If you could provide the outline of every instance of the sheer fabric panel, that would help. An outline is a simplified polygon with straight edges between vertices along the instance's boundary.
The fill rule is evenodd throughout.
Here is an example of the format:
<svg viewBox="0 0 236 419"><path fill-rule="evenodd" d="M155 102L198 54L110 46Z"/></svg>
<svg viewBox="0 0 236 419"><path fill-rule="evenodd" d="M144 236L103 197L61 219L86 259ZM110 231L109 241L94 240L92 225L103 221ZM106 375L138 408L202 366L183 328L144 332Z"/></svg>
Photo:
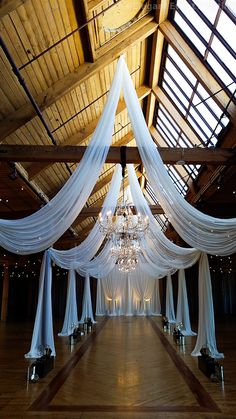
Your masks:
<svg viewBox="0 0 236 419"><path fill-rule="evenodd" d="M186 285L185 275L185 271L181 269L181 270L178 271L178 293L177 306L176 323L181 323L183 324L183 328L181 331L184 336L193 336L197 334L191 330L189 311L188 299Z"/></svg>
<svg viewBox="0 0 236 419"><path fill-rule="evenodd" d="M173 292L172 279L170 275L167 276L166 285L166 312L165 314L170 324L171 323L176 323L175 312L174 305Z"/></svg>
<svg viewBox="0 0 236 419"><path fill-rule="evenodd" d="M90 283L90 278L88 274L87 274L85 278L84 289L83 295L82 310L82 314L79 323L84 323L85 319L87 318L91 318L92 323L96 323L96 321L94 320L92 304L91 298Z"/></svg>
<svg viewBox="0 0 236 419"><path fill-rule="evenodd" d="M33 332L30 351L24 356L27 358L37 358L43 355L45 347L49 347L52 351L52 356L56 356L54 341L52 313L51 289L52 283L52 273L50 255L45 251L41 267L39 283L39 292L37 308L36 315Z"/></svg>
<svg viewBox="0 0 236 419"><path fill-rule="evenodd" d="M123 86L124 96L135 137L142 161L146 170L148 179L160 203L171 223L179 234L189 245L206 253L221 255L229 255L236 252L236 218L226 219L221 219L209 216L201 212L188 203L184 198L177 190L170 178L157 149L152 139L145 121L143 113L127 67L126 65L124 69Z"/></svg>
<svg viewBox="0 0 236 419"><path fill-rule="evenodd" d="M161 310L160 308L159 289L159 282L151 277L150 277L138 267L133 273L121 273L116 266L115 266L108 276L98 280L97 295L97 308L96 315L111 315L115 316L122 315L128 316L137 315L159 315Z"/></svg>
<svg viewBox="0 0 236 419"><path fill-rule="evenodd" d="M216 345L215 330L214 312L211 281L208 259L206 254L202 254L199 263L199 276L198 280L199 292L199 307L198 328L198 332L196 344L191 356L199 356L201 355L200 351L203 346L206 346L210 349L212 357L217 358L223 358L224 354L219 352Z"/></svg>
<svg viewBox="0 0 236 419"><path fill-rule="evenodd" d="M68 336L72 334L74 329L78 324L77 302L76 291L76 275L74 270L70 270L68 276L68 283L67 294L66 307L64 321L63 325L62 330L58 335L59 336Z"/></svg>
<svg viewBox="0 0 236 419"><path fill-rule="evenodd" d="M17 220L0 220L0 245L11 252L21 254L30 254L42 251L50 247L71 225L78 215L85 204L96 182L106 158L109 148L111 144L116 112L121 90L123 70L125 62L123 56L118 62L116 71L104 110L84 155L78 167L66 183L53 199L38 211L30 216Z"/></svg>

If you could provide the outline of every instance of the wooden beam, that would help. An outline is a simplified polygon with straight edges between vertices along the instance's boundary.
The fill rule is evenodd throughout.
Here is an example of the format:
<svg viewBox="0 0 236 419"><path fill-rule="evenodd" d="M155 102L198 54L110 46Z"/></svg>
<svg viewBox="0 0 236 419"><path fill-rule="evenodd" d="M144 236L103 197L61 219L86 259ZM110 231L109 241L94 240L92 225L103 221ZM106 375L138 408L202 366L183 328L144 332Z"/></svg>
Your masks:
<svg viewBox="0 0 236 419"><path fill-rule="evenodd" d="M118 141L117 140L116 147L121 147L119 146L125 145L132 141L134 137L134 133L130 132L127 134ZM105 181L107 180L105 179L109 179L110 176L109 174L108 176L103 179L104 181L105 182L101 181L97 183L92 191L90 196L92 195L104 186L106 186L104 185L110 181L110 180ZM60 187L55 190L51 191L50 196L52 197L56 195L59 191L62 188ZM100 187L99 185L100 183Z"/></svg>
<svg viewBox="0 0 236 419"><path fill-rule="evenodd" d="M102 209L102 206L96 206L92 207L92 206L90 207L85 207L83 208L78 216L78 218L97 217L99 213ZM164 214L164 211L160 205L150 205L150 209L153 215L158 214Z"/></svg>
<svg viewBox="0 0 236 419"><path fill-rule="evenodd" d="M31 161L54 162L79 162L83 156L87 147L83 146L49 146L7 145L2 144L0 147L0 161L4 161L27 162ZM158 149L164 163L167 164L178 164L179 161L183 161L187 164L235 165L236 161L235 150L218 148L213 149L209 148L173 148L163 147ZM141 163L140 155L137 147L127 147L126 153L127 159L127 163ZM106 161L108 163L120 163L120 147L112 146L109 150Z"/></svg>
<svg viewBox="0 0 236 419"><path fill-rule="evenodd" d="M102 206L96 206L85 207L83 208L78 216L79 219L83 218L94 217L98 216L98 215L102 208ZM19 219L30 215L36 211L29 210L27 211L23 211L5 212L1 212L0 219L2 215L3 215L5 219ZM150 205L150 210L151 210L153 214L163 214L164 212L160 205ZM102 184L99 182L99 188L95 188L98 190L107 185L111 180L113 174L112 172L110 177L110 175L104 178L104 183ZM90 196L94 194L97 191L93 190ZM5 263L5 260L2 261ZM0 262L1 264L1 259Z"/></svg>
<svg viewBox="0 0 236 419"><path fill-rule="evenodd" d="M95 61L95 57L96 57L94 45L93 36L93 28L94 22L92 21L88 23L85 29L86 33L86 37L89 45L90 54L93 62ZM80 9L82 8L84 13L83 12L85 20L88 22L92 16L88 9L88 1L86 0L82 0L82 5L78 5L79 10ZM81 12L82 11L78 12L81 13Z"/></svg>
<svg viewBox="0 0 236 419"><path fill-rule="evenodd" d="M108 53L111 47L111 42L115 45L126 40L127 39L131 36L132 36L135 26L137 25L137 27L142 28L140 27L145 27L148 23L153 21L153 16L150 14L145 17L140 18L140 19L131 25L131 26L120 32L120 34L114 37L110 42L106 42L96 50L96 55L97 59L102 57L103 56Z"/></svg>
<svg viewBox="0 0 236 419"><path fill-rule="evenodd" d="M214 97L215 99L222 108L224 108L228 105L229 97L209 71L201 60L197 56L177 30L170 21L166 21L161 23L159 27L165 38L173 48L195 76L203 85L210 95L214 94L219 91ZM235 118L235 106L233 102L228 106L228 112L231 117Z"/></svg>
<svg viewBox="0 0 236 419"><path fill-rule="evenodd" d="M162 54L164 42L164 37L160 31L158 30L153 36L152 51L150 67L149 85L152 89L157 85L159 77L161 61ZM146 114L146 121L149 128L152 124L153 119L155 104L155 97L152 92L148 99Z"/></svg>
<svg viewBox="0 0 236 419"><path fill-rule="evenodd" d="M0 18L2 18L7 14L11 13L13 11L18 7L25 3L26 3L27 0L1 0L0 3Z"/></svg>
<svg viewBox="0 0 236 419"><path fill-rule="evenodd" d="M152 89L157 85L159 78L163 51L164 41L164 37L161 31L157 30L153 35L152 48L151 61L150 66L149 85ZM152 5L156 5L155 20L159 24L167 19L169 10L170 0L162 0L159 2L158 0ZM148 97L146 112L146 121L149 128L152 126L156 100L155 96L152 92ZM143 190L145 182L145 169L146 168L142 167L142 171L143 175L141 179L141 189Z"/></svg>
<svg viewBox="0 0 236 419"><path fill-rule="evenodd" d="M197 145L201 144L200 138L191 127L187 120L182 117L180 113L176 108L171 101L166 95L162 89L162 88L158 86L153 88L153 92L158 101L163 105L174 120L181 130L188 138L191 141L193 145Z"/></svg>
<svg viewBox="0 0 236 419"><path fill-rule="evenodd" d="M90 13L91 12L95 9L97 9L97 8L102 6L103 4L107 3L107 0L91 0L93 1L89 1L88 5L88 9Z"/></svg>
<svg viewBox="0 0 236 419"><path fill-rule="evenodd" d="M170 4L170 0L156 0L156 1L154 4L156 3L155 17L155 19L159 24L166 20L167 20L169 11Z"/></svg>
<svg viewBox="0 0 236 419"><path fill-rule="evenodd" d="M197 185L198 191L195 193L191 191L188 191L187 196L187 200L192 203L197 203L200 198L204 197L210 197L213 190L211 187L218 178L222 170L226 168L219 166L213 172L212 168L206 166L203 171L201 171L200 175L197 180ZM223 139L221 145L225 149L228 147L232 147L232 149L236 150L235 146L236 130L236 126L232 125Z"/></svg>
<svg viewBox="0 0 236 419"><path fill-rule="evenodd" d="M153 39L152 49L151 64L150 69L149 84L152 88L157 85L160 73L161 63L163 53L164 39L163 33L159 30L154 34ZM170 2L170 0L160 0L162 1L156 0L156 8L155 19L158 24L159 25L166 21L168 17Z"/></svg>
<svg viewBox="0 0 236 419"><path fill-rule="evenodd" d="M163 55L164 37L161 31L157 30L153 35L152 48L151 61L150 65L149 86L152 88L156 86L158 82L160 74L162 55ZM156 2L156 6L155 19L158 24L162 23L168 18L168 14L169 10L170 0L161 0L160 2L157 0ZM152 124L155 102L155 98L151 94L148 99L147 109L146 116L147 125L150 127Z"/></svg>
<svg viewBox="0 0 236 419"><path fill-rule="evenodd" d="M152 137L154 140L154 141L158 147L158 149L161 147L166 147L166 143L160 134L154 126L151 126L150 129L150 133Z"/></svg>
<svg viewBox="0 0 236 419"><path fill-rule="evenodd" d="M98 72L103 68L118 58L123 53L128 50L131 46L139 43L155 32L157 28L157 23L150 20L150 16L148 16L143 18L138 22L132 26L132 33L125 39L122 42L118 43L119 37L116 37L114 42L110 42L110 50L103 56L93 63L85 63L78 67L74 72L70 73L50 87L45 91L36 97L35 99L41 111L45 110L63 96ZM0 122L0 140L1 140L12 133L35 117L35 112L30 103L28 103Z"/></svg>
<svg viewBox="0 0 236 419"><path fill-rule="evenodd" d="M70 137L62 143L63 146L72 145L78 145L88 140L92 135L99 121L100 117L94 119L90 124L85 127L81 129L74 135ZM30 181L36 176L43 170L52 165L47 163L48 164L37 163L39 164L34 164L28 167L27 170ZM144 99L150 93L151 89L146 86L139 86L136 90L139 100ZM119 101L116 112L116 116L122 113L126 108L126 104L123 99ZM133 134L130 133L126 135L130 136L131 134L133 139ZM127 143L124 141L124 145Z"/></svg>

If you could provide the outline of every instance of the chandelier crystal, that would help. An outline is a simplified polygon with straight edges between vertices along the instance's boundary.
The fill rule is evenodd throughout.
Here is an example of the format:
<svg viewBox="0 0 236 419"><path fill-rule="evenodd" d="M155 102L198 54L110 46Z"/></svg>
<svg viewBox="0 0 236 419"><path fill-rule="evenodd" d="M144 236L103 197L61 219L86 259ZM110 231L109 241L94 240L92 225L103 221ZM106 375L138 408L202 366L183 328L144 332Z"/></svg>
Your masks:
<svg viewBox="0 0 236 419"><path fill-rule="evenodd" d="M131 205L123 203L123 204L116 207L115 213L113 216L111 211L107 212L105 217L103 218L101 212L99 215L99 227L101 232L114 242L118 241L125 236L129 236L131 240L136 240L138 241L145 236L147 230L149 225L149 220L147 216L142 218L140 213L135 214L135 207Z"/></svg>
<svg viewBox="0 0 236 419"><path fill-rule="evenodd" d="M130 272L134 270L135 270L136 266L138 262L138 259L134 257L135 258L119 258L117 259L117 263L119 271L126 273Z"/></svg>
<svg viewBox="0 0 236 419"><path fill-rule="evenodd" d="M124 273L132 271L135 269L138 262L138 256L141 252L141 249L139 243L135 240L134 240L128 235L123 235L114 243L111 249L111 255L115 257L116 258L116 262L119 270Z"/></svg>
<svg viewBox="0 0 236 419"><path fill-rule="evenodd" d="M139 213L137 213L135 206L129 204L125 202L124 191L124 180L126 161L125 151L123 149L123 155L121 149L122 180L122 204L117 206L113 215L111 211L108 211L104 218L100 212L98 217L99 227L100 231L113 243L111 250L111 255L116 258L116 262L120 271L127 272L134 270L138 262L138 256L141 251L140 246L141 239L145 236L149 226L149 220L148 216L143 216Z"/></svg>

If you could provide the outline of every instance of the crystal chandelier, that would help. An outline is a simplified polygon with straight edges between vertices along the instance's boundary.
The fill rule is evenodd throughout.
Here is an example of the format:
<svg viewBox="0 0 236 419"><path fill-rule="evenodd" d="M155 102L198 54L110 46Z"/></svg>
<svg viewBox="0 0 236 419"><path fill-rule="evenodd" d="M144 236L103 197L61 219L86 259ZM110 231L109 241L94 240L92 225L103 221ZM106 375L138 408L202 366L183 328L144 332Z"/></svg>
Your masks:
<svg viewBox="0 0 236 419"><path fill-rule="evenodd" d="M134 270L135 269L138 262L138 256L141 252L141 249L139 244L136 240L132 240L129 235L125 235L122 237L120 237L112 247L111 250L111 255L115 257L118 268L121 272L129 272Z"/></svg>
<svg viewBox="0 0 236 419"><path fill-rule="evenodd" d="M119 271L126 273L130 272L134 270L135 270L136 266L138 262L138 259L134 257L135 258L119 258L117 259L117 263Z"/></svg>
<svg viewBox="0 0 236 419"><path fill-rule="evenodd" d="M137 214L137 212L134 206L129 204L125 203L124 190L124 178L125 174L126 160L125 151L126 147L121 147L121 154L122 176L122 204L117 206L113 216L111 211L107 212L104 218L100 212L98 218L100 232L101 231L107 238L112 240L114 244L118 242L122 239L128 236L131 241L135 240L139 242L145 235L149 226L149 220L148 216L142 217L140 213Z"/></svg>
<svg viewBox="0 0 236 419"><path fill-rule="evenodd" d="M120 271L124 272L129 272L135 269L138 262L138 254L141 252L140 247L140 242L147 232L149 225L149 221L148 217L142 217L140 213L137 214L135 207L132 205L125 203L124 192L124 181L126 161L126 147L121 147L122 184L122 205L117 205L114 215L109 210L103 219L101 212L98 218L100 232L101 231L109 240L111 240L113 244L111 251L112 256L116 257L116 262Z"/></svg>
<svg viewBox="0 0 236 419"><path fill-rule="evenodd" d="M133 256L137 256L141 251L140 245L138 241L137 240L133 240L129 235L123 235L125 236L121 237L113 243L113 245L111 249L111 255L117 257L132 258Z"/></svg>
<svg viewBox="0 0 236 419"><path fill-rule="evenodd" d="M134 207L130 205L123 202L123 204L116 207L114 217L110 211L107 212L105 218L102 217L101 212L99 215L99 227L101 232L114 242L118 241L124 237L128 235L131 240L136 240L138 241L145 236L147 230L149 225L149 220L147 216L142 218L140 213L136 214L133 213Z"/></svg>

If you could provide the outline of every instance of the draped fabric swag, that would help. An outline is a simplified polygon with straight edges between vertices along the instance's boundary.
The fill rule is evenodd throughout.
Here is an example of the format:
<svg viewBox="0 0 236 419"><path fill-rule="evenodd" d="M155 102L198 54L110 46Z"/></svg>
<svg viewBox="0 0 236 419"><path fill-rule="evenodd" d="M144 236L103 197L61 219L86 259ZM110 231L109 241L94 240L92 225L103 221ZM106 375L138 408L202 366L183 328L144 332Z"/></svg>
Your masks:
<svg viewBox="0 0 236 419"><path fill-rule="evenodd" d="M98 290L97 307L98 314L109 309L111 314L117 312L117 299L113 297L118 293L123 281L125 292L129 297L129 302L124 306L119 302L119 311L127 315L149 312L159 313L159 307L150 307L157 279L165 276L169 278L167 282L170 288L170 275L176 271L188 268L199 260L199 319L197 343L193 355L199 354L200 345L209 344L216 356L223 356L217 350L215 340L213 306L210 282L210 273L206 254L229 255L236 251L236 218L221 219L208 216L190 205L178 192L171 180L148 130L124 57L120 57L104 110L90 143L79 165L67 182L54 198L38 211L30 216L19 220L0 220L0 245L13 253L24 254L36 253L49 248L44 255L40 276L40 287L39 298L31 349L27 356L38 353L40 345L48 345L54 350L51 305L51 260L64 269L75 270L86 279L85 287L86 291L83 316L92 313L89 303L89 275L98 278ZM171 223L179 234L192 248L181 248L167 239L158 226L142 193L132 165L128 165L128 173L133 202L141 214L150 216L150 231L148 236L142 240L142 254L140 258L140 269L127 277L126 281L120 276L120 285L114 289L112 277L117 274L114 258L110 254L111 243L107 242L99 254L98 251L104 239L97 222L85 241L75 248L65 251L60 251L50 247L71 225L85 204L95 184L105 160L111 143L116 111L121 89L123 89L124 97L143 164L149 181L159 201ZM103 206L103 214L108 210L114 211L119 193L121 178L121 169L117 167L112 180L111 187ZM181 276L179 283L179 297L177 319L182 318L187 334L192 332L188 323L187 298L185 284ZM61 334L68 333L70 320L76 318L70 306L75 299L75 289L73 283L74 273L70 272L70 278L65 320ZM170 294L167 306L169 315L175 321ZM112 301L112 307L107 309L107 301ZM102 289L105 296L106 302L102 296ZM43 327L47 319L47 327Z"/></svg>

